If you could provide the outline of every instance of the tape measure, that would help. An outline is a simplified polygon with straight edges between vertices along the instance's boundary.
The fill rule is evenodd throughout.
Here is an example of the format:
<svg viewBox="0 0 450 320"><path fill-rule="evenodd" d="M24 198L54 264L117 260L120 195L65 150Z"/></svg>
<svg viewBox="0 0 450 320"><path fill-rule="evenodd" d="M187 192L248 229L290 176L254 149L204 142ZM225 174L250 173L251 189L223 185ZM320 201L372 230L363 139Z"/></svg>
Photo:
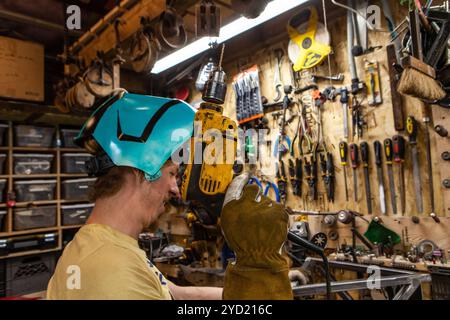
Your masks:
<svg viewBox="0 0 450 320"><path fill-rule="evenodd" d="M317 8L310 6L300 12L289 20L287 28L290 38L288 49L289 58L294 65L293 68L295 72L311 68L322 62L324 58L328 56L331 52L330 41L330 36L324 25L318 22L318 17Z"/></svg>

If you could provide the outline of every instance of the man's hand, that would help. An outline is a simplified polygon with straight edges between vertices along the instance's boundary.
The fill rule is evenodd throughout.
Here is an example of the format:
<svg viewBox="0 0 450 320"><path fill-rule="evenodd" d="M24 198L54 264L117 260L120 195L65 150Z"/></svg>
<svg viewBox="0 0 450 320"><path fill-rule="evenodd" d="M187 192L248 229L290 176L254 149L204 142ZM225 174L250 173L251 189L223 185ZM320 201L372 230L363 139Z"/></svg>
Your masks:
<svg viewBox="0 0 450 320"><path fill-rule="evenodd" d="M281 250L287 236L288 226L288 215L283 206L262 195L258 186L254 185L246 185L241 193L232 188L228 191L235 193L231 196L227 195L221 218L221 225L224 236L229 246L236 253L236 261L228 265L225 276L224 289L224 299L293 299L292 290L288 275L289 268L286 258L281 255Z"/></svg>

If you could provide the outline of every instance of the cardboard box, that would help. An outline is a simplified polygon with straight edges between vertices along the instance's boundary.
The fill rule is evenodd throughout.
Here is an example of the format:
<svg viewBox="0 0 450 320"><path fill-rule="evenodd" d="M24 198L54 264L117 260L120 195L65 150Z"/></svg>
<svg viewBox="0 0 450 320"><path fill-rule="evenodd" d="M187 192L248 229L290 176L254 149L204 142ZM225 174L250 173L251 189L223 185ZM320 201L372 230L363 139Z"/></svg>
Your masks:
<svg viewBox="0 0 450 320"><path fill-rule="evenodd" d="M44 101L44 47L39 44L24 41L0 36L0 97L12 98L14 99L34 101Z"/></svg>

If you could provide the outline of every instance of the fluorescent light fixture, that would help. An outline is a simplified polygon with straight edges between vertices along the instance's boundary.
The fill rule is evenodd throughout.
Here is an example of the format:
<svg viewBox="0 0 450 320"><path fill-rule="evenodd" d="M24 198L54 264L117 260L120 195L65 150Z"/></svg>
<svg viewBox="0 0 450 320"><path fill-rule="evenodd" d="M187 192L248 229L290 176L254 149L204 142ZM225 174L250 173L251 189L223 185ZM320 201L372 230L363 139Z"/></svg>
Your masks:
<svg viewBox="0 0 450 320"><path fill-rule="evenodd" d="M212 38L204 37L180 49L157 61L150 73L157 74L174 66L188 59L209 49L209 43L215 41L220 44L244 32L278 16L285 12L290 10L308 1L306 0L274 0L269 3L261 15L254 19L248 19L244 17L239 18L220 29L220 36L216 38Z"/></svg>

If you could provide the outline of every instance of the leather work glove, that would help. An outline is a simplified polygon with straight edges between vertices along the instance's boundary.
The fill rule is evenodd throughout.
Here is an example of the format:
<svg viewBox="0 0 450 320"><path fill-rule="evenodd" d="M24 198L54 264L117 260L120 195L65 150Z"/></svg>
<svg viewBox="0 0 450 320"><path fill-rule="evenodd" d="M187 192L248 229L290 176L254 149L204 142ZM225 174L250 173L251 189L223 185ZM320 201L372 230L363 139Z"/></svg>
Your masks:
<svg viewBox="0 0 450 320"><path fill-rule="evenodd" d="M288 214L281 205L262 195L257 185L246 185L245 178L236 189L236 181L232 182L226 196L221 216L221 225L223 234L229 246L236 254L236 261L228 264L225 275L223 294L223 299L230 300L282 300L293 299L292 288L288 274L289 268L287 259L281 255L281 249L287 237L288 225Z"/></svg>

